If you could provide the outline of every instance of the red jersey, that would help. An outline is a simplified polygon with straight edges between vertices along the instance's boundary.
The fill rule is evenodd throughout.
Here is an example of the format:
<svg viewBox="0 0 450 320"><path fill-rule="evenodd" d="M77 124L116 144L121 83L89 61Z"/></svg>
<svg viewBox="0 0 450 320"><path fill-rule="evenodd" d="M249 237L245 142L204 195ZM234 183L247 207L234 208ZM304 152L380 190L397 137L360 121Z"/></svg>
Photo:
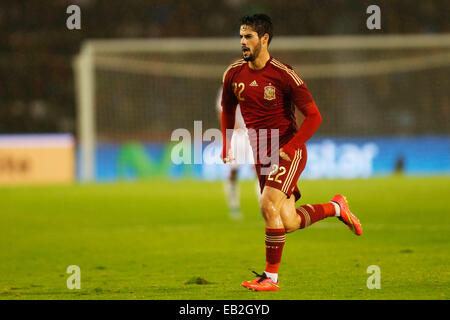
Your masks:
<svg viewBox="0 0 450 320"><path fill-rule="evenodd" d="M255 70L250 68L247 62L242 59L230 65L223 75L223 86L222 103L223 113L229 115L233 114L237 104L239 104L243 118L248 129L254 129L254 132L249 131L250 142L255 153L258 149L258 141L263 137L259 135L261 129L267 129L268 139L268 146L274 135L270 136L270 129L279 129L279 149L289 143L296 135L298 129L294 118L294 105L304 113L310 107L315 105L312 97L304 82L291 66L280 62L271 57L262 69ZM294 149L302 147L298 143L291 147ZM302 144L307 140L303 141L296 141ZM315 131L316 127L311 134Z"/></svg>

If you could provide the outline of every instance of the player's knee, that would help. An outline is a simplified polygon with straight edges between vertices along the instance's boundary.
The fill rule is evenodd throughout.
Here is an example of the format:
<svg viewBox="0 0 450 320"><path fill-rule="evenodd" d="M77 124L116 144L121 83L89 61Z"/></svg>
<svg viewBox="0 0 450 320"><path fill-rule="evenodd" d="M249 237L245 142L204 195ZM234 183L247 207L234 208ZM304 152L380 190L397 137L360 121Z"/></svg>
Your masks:
<svg viewBox="0 0 450 320"><path fill-rule="evenodd" d="M260 206L261 212L265 220L268 221L278 218L280 216L280 212L279 211L276 207L274 202L267 199L262 198L260 201Z"/></svg>

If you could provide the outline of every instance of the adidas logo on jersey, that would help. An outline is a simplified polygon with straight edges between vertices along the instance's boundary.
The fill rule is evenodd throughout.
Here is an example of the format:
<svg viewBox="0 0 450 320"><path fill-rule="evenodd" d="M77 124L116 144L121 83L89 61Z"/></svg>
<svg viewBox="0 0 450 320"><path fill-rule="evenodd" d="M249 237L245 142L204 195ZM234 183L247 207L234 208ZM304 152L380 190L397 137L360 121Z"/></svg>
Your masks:
<svg viewBox="0 0 450 320"><path fill-rule="evenodd" d="M257 82L256 81L255 79L254 81L250 83L250 86L258 86Z"/></svg>

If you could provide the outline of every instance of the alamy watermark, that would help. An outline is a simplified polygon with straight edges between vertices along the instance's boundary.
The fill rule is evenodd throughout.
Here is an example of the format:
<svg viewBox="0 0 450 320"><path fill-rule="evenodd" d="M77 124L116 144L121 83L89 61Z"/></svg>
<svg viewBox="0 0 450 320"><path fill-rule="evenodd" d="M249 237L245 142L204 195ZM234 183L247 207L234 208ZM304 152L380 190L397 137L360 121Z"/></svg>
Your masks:
<svg viewBox="0 0 450 320"><path fill-rule="evenodd" d="M81 30L81 10L79 6L74 4L67 6L66 13L71 15L66 19L66 27L70 30ZM377 5L369 5L366 10L366 13L371 15L366 19L366 25L369 30L375 30L373 29L381 30L381 8Z"/></svg>
<svg viewBox="0 0 450 320"><path fill-rule="evenodd" d="M225 157L230 158L231 162L235 164L252 164L257 163L262 165L261 170L261 175L268 175L273 169L274 164L278 165L279 161L279 129L261 129L257 130L251 129L226 129L226 143L225 150L227 150ZM171 135L171 142L179 142L174 145L171 151L171 161L175 164L219 164L224 162L219 154L214 157L209 157L205 156L212 150L222 150L222 131L213 127L203 132L202 121L194 121L194 129L193 136L188 129L183 128L179 128L173 131ZM254 141L258 146L257 150L249 151L244 142L239 144L239 140L248 140ZM210 142L204 149L204 142Z"/></svg>
<svg viewBox="0 0 450 320"><path fill-rule="evenodd" d="M69 5L66 10L66 13L71 15L66 19L66 27L70 30L75 30L73 29L80 30L81 28L81 10L79 6L77 5Z"/></svg>
<svg viewBox="0 0 450 320"><path fill-rule="evenodd" d="M367 288L370 289L381 289L381 271L379 266L377 265L371 265L367 268L366 273L371 274L368 278L366 282Z"/></svg>
<svg viewBox="0 0 450 320"><path fill-rule="evenodd" d="M379 6L377 5L371 5L367 7L366 12L366 13L371 15L366 19L366 25L369 30L373 30L375 29L380 30L381 28L381 10Z"/></svg>
<svg viewBox="0 0 450 320"><path fill-rule="evenodd" d="M71 274L67 279L66 284L68 289L72 290L75 289L81 289L81 271L79 266L75 265L71 265L67 267L66 273Z"/></svg>

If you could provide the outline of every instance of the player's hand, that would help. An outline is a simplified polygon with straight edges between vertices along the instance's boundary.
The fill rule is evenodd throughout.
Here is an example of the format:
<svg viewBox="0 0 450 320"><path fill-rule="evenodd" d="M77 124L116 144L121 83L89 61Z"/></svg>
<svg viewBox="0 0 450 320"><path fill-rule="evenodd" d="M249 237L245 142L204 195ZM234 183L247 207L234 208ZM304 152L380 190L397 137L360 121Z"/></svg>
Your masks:
<svg viewBox="0 0 450 320"><path fill-rule="evenodd" d="M291 160L288 154L284 152L282 148L279 151L279 155L281 159L282 157L282 159L290 162Z"/></svg>
<svg viewBox="0 0 450 320"><path fill-rule="evenodd" d="M236 159L234 158L233 154L231 147L228 151L227 155L228 156L223 159L224 163L229 163L234 160Z"/></svg>

